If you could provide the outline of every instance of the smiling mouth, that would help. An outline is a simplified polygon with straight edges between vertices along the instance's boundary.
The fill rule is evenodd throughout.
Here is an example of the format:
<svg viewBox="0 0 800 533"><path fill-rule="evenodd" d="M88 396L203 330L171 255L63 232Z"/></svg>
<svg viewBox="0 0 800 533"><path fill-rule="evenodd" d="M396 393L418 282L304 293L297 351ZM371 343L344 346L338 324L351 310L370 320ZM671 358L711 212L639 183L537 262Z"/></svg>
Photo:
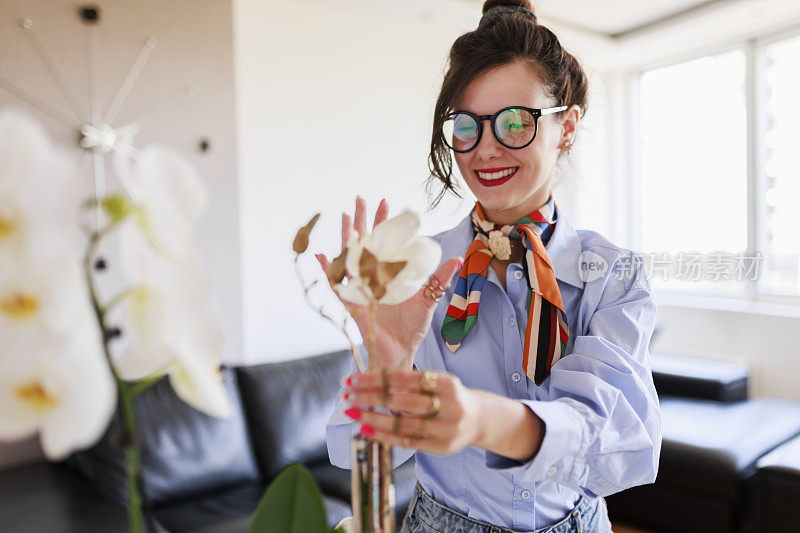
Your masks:
<svg viewBox="0 0 800 533"><path fill-rule="evenodd" d="M511 167L500 170L490 169L493 172L479 171L475 171L479 183L484 186L498 186L508 181L515 175L519 168L520 167Z"/></svg>

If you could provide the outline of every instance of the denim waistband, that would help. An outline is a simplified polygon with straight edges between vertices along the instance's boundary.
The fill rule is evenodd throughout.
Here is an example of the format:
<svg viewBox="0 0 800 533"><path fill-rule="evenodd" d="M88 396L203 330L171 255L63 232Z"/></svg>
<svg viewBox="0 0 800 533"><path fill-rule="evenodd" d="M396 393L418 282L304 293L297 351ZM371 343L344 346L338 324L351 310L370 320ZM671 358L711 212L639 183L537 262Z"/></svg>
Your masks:
<svg viewBox="0 0 800 533"><path fill-rule="evenodd" d="M409 506L402 531L414 531L414 528L406 528L407 522L419 521L435 531L447 532L452 531L467 531L471 533L587 533L595 530L592 526L596 522L599 499L586 497L582 495L573 509L560 521L545 528L541 528L531 532L522 532L498 526L469 517L434 500L417 482L412 500Z"/></svg>

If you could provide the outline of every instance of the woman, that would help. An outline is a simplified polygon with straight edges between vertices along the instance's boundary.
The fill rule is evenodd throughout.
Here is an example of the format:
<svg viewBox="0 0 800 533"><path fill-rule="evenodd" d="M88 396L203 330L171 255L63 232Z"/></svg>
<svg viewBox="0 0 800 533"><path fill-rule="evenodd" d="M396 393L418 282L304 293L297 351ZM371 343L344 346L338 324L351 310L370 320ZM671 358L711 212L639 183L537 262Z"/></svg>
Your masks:
<svg viewBox="0 0 800 533"><path fill-rule="evenodd" d="M452 156L478 203L458 227L435 236L446 259L419 294L403 304L378 308L376 366L391 369L385 376L379 369L352 375L343 388L327 430L331 463L350 468L350 439L355 432L395 445L395 465L416 453L418 485L402 526L404 531L487 531L611 532L603 496L655 480L661 443L661 419L647 351L657 313L649 284L630 251L619 248L593 231L574 231L551 195L553 169L575 141L578 123L586 107L587 82L582 69L548 29L538 24L528 1L487 1L478 28L459 37L451 47L449 67L436 105L431 153L432 179L442 182L442 195L452 188ZM353 231L366 233L366 209L359 197L353 222L343 214L343 243ZM380 224L387 216L388 205L381 201L373 223ZM363 333L365 313L355 313ZM326 272L328 259L318 256Z"/></svg>

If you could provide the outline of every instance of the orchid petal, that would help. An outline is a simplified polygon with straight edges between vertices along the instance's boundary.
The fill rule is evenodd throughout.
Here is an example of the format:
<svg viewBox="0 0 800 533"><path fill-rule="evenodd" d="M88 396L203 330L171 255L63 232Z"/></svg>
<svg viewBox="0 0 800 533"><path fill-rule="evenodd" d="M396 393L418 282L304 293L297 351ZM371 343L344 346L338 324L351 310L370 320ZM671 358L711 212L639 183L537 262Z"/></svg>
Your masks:
<svg viewBox="0 0 800 533"><path fill-rule="evenodd" d="M420 220L417 214L409 210L404 210L400 214L377 225L372 232L365 240L365 246L382 261L397 261L406 259L399 254L405 246L415 235L420 225Z"/></svg>
<svg viewBox="0 0 800 533"><path fill-rule="evenodd" d="M425 237L421 237L408 244L401 254L407 262L407 266L391 281L386 286L386 293L380 301L381 304L391 305L400 303L414 296L427 281L429 276L434 272L441 258L441 248L435 240Z"/></svg>
<svg viewBox="0 0 800 533"><path fill-rule="evenodd" d="M348 281L347 285L338 284L334 287L339 296L346 301L360 305L369 305L369 300L367 295L371 295L371 290L361 279L353 277Z"/></svg>

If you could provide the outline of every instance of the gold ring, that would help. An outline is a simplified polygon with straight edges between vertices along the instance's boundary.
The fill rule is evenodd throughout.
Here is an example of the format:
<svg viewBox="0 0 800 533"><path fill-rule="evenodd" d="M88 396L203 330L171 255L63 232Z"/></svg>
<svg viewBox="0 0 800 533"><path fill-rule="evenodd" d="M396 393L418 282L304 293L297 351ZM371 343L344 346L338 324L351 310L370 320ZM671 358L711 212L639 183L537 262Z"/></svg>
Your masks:
<svg viewBox="0 0 800 533"><path fill-rule="evenodd" d="M424 428L424 423L425 425L424 419L420 419L420 427L415 436L415 438L420 439L425 439L428 437L428 433L426 432Z"/></svg>
<svg viewBox="0 0 800 533"><path fill-rule="evenodd" d="M431 371L426 370L421 372L421 377L420 388L422 392L427 393L431 393L435 391L437 384L437 379L438 377L436 373Z"/></svg>
<svg viewBox="0 0 800 533"><path fill-rule="evenodd" d="M443 287L441 285L436 278L432 275L425 286L425 293L431 301L437 302L440 300L446 289Z"/></svg>
<svg viewBox="0 0 800 533"><path fill-rule="evenodd" d="M425 288L425 292L424 294L432 301L437 303L439 302L441 298L441 294L438 295L438 296L433 293L430 289L430 288L426 286Z"/></svg>
<svg viewBox="0 0 800 533"><path fill-rule="evenodd" d="M400 432L401 419L400 415L393 415L393 434L398 435Z"/></svg>
<svg viewBox="0 0 800 533"><path fill-rule="evenodd" d="M431 407L428 411L425 416L428 418L433 418L437 416L441 408L441 402L439 397L433 394L430 395L432 402Z"/></svg>
<svg viewBox="0 0 800 533"><path fill-rule="evenodd" d="M390 397L389 390L389 377L388 370L384 367L381 372L381 374L383 389L379 396L381 401L381 405L385 407Z"/></svg>
<svg viewBox="0 0 800 533"><path fill-rule="evenodd" d="M403 447L406 448L410 448L412 447L411 438L407 437L404 437L403 440Z"/></svg>
<svg viewBox="0 0 800 533"><path fill-rule="evenodd" d="M381 376L382 380L383 392L388 394L389 384L389 376L388 369L384 367L384 368L381 369Z"/></svg>
<svg viewBox="0 0 800 533"><path fill-rule="evenodd" d="M428 285L432 288L430 289L435 289L440 292L444 292L446 288L442 286L434 275L433 275L429 278Z"/></svg>

